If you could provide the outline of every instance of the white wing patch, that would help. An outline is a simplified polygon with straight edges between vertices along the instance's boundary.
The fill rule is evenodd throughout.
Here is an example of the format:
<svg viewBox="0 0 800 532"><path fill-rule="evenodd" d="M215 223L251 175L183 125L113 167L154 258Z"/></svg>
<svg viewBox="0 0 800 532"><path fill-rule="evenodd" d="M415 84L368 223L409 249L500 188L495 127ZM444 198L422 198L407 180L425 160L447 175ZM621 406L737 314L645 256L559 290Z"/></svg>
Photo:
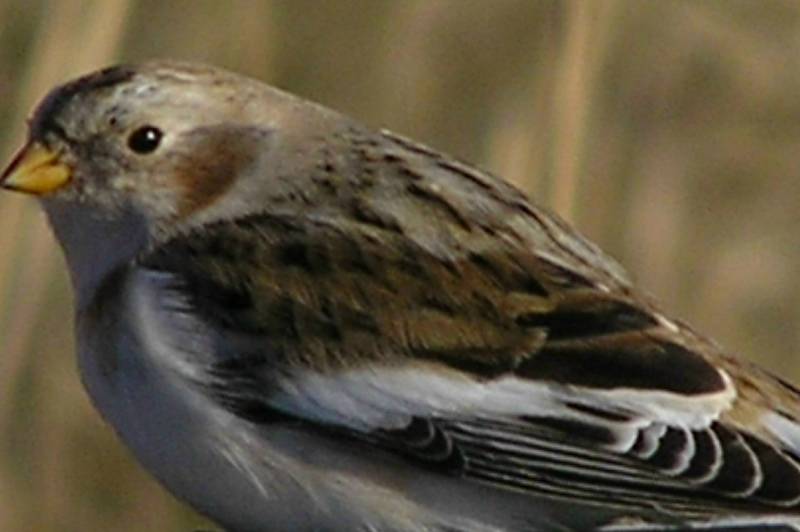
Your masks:
<svg viewBox="0 0 800 532"><path fill-rule="evenodd" d="M795 453L800 454L800 426L794 421L774 411L766 411L761 418L763 425L780 441L788 448L794 451Z"/></svg>
<svg viewBox="0 0 800 532"><path fill-rule="evenodd" d="M541 417L562 419L600 425L616 433L615 443L609 447L616 451L625 453L633 447L640 430L651 426L671 426L686 431L707 428L735 400L736 394L728 376L723 373L726 384L724 391L711 394L688 396L662 391L649 392L637 389L595 389L522 379L514 376L503 377L490 381L479 381L461 373L445 371L426 365L418 365L412 368L365 368L330 374L300 372L279 382L280 392L271 394L270 402L276 407L304 418L363 431L402 428L415 416L452 419ZM608 412L615 415L605 417L596 415L595 411ZM660 436L659 429L650 436Z"/></svg>

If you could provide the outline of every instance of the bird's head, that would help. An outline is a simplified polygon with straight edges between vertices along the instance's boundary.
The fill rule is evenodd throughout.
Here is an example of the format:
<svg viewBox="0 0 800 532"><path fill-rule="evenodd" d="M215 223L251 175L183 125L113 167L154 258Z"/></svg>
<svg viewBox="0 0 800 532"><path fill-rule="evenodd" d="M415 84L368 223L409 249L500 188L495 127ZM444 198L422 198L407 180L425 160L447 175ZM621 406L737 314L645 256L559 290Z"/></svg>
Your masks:
<svg viewBox="0 0 800 532"><path fill-rule="evenodd" d="M334 113L252 80L208 66L168 62L154 62L141 65L106 68L53 89L37 107L30 119L28 141L0 177L0 187L36 195L41 202L74 272L106 270L149 246L201 225L263 209L270 197L284 195L289 188L301 186L291 178L303 174L304 161L314 159L306 153L336 120Z"/></svg>

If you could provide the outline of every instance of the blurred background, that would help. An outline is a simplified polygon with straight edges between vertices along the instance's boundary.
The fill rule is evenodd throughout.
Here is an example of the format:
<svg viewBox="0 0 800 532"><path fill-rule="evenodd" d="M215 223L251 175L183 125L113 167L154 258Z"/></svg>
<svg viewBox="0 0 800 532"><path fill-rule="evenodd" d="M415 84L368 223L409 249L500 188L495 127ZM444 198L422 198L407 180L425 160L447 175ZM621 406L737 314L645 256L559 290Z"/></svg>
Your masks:
<svg viewBox="0 0 800 532"><path fill-rule="evenodd" d="M731 350L800 382L800 98L800 2L793 0L730 0L719 2L605 0L567 1L499 0L224 1L218 0L0 0L0 154L6 162L23 139L26 114L50 86L109 63L163 56L209 62L248 74L352 115L372 125L390 128L502 175L563 215L629 268L642 287L659 298L670 315L686 319ZM137 466L92 409L80 385L72 350L70 294L60 253L32 199L0 194L0 531L187 531L204 525L203 520L171 498Z"/></svg>

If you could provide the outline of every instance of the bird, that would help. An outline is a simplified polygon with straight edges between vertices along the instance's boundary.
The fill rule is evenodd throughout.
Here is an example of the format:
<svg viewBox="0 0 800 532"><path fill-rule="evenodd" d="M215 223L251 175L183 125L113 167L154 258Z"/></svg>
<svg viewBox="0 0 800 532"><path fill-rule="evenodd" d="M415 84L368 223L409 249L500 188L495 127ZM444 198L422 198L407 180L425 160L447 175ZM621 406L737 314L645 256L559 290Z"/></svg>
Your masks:
<svg viewBox="0 0 800 532"><path fill-rule="evenodd" d="M471 532L689 530L800 530L800 389L748 361L736 357L683 322L667 316L618 264L566 222L499 177L393 132L372 128L335 111L238 74L202 64L155 60L105 68L56 87L39 103L29 119L27 140L0 177L1 187L36 197L64 254L73 292L76 351L81 379L94 406L142 466L170 492L229 531Z"/></svg>

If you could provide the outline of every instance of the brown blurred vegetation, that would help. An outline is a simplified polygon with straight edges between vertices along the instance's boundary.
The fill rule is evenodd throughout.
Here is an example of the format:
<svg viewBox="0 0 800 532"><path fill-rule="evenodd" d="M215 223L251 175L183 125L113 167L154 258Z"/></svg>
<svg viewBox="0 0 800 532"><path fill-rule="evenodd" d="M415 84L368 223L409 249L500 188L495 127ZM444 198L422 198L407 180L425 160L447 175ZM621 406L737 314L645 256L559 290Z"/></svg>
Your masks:
<svg viewBox="0 0 800 532"><path fill-rule="evenodd" d="M49 87L74 75L109 63L165 56L210 62L252 75L376 125L396 130L501 174L570 219L630 269L643 287L657 296L671 314L686 319L731 349L788 377L800 381L800 280L800 157L800 1L730 0L717 2L605 0L569 1L491 0L232 1L202 0L0 0L0 146L6 159L23 138L25 115ZM60 254L32 200L6 194L0 197L0 531L191 530L203 521L173 500L137 467L93 411L80 386L72 353L70 295Z"/></svg>

